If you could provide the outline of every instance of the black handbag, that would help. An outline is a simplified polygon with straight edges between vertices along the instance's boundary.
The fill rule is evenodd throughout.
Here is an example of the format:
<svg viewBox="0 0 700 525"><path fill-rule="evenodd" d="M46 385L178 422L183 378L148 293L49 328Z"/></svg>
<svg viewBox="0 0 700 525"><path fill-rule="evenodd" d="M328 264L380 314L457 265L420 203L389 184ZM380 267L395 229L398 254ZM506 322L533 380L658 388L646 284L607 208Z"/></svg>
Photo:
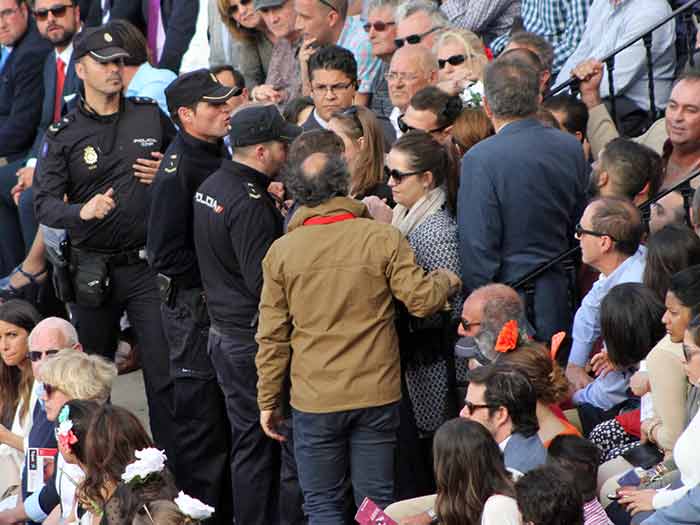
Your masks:
<svg viewBox="0 0 700 525"><path fill-rule="evenodd" d="M630 449L622 453L622 457L635 467L640 467L646 470L661 462L663 460L664 456L663 452L654 445L649 443L645 443Z"/></svg>

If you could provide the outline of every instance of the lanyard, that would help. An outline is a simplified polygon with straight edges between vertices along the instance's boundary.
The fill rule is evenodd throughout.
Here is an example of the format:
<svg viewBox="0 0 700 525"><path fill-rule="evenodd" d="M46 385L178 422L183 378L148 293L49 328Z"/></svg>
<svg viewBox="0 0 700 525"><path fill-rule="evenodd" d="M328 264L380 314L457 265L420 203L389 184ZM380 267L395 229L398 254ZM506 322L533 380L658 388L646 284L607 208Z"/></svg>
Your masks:
<svg viewBox="0 0 700 525"><path fill-rule="evenodd" d="M304 226L309 225L322 225L336 223L356 218L353 214L349 213L344 213L342 214L325 217L319 216L306 219L303 223Z"/></svg>

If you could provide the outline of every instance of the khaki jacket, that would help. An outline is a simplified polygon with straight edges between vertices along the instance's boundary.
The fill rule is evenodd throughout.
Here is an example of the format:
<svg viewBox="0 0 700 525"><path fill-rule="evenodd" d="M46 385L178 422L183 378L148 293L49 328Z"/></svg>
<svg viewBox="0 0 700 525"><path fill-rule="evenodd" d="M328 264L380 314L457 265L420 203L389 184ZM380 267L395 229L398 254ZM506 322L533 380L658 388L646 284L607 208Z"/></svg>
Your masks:
<svg viewBox="0 0 700 525"><path fill-rule="evenodd" d="M591 151L594 158L597 159L604 146L614 139L620 136L618 131L605 105L601 104L589 110L589 118L587 128L587 137L591 146ZM649 147L660 155L663 155L663 147L668 137L665 125L665 119L661 118L652 124L650 128L641 136L631 139L636 142Z"/></svg>
<svg viewBox="0 0 700 525"><path fill-rule="evenodd" d="M394 324L394 296L405 304L413 315L423 317L433 314L446 304L450 287L447 277L441 274L427 275L416 263L412 248L397 228L372 220L363 204L351 198L337 197L314 208L299 207L289 225L289 233L274 242L263 261L263 286L257 335L258 403L261 410L277 408L286 370L291 367L291 405L302 412L323 413L379 406L397 401L401 398L398 340ZM331 216L351 212L356 218L330 224L302 225L306 219L316 216Z"/></svg>

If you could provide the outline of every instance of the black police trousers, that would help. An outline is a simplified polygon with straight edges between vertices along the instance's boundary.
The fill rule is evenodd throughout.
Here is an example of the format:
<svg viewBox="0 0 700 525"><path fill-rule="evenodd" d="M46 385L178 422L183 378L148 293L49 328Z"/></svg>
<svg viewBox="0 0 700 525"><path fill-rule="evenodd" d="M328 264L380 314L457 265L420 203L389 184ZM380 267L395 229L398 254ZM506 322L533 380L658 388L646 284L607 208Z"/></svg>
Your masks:
<svg viewBox="0 0 700 525"><path fill-rule="evenodd" d="M174 471L177 486L186 493L215 508L215 514L208 523L226 525L233 523L229 461L230 435L223 395L207 352L209 321L201 315L196 314L194 306L201 301L201 289L177 290L171 304L161 304L163 328L170 347L171 375L174 387L174 417L176 425L176 460Z"/></svg>
<svg viewBox="0 0 700 525"><path fill-rule="evenodd" d="M253 332L243 332L235 336L224 334L212 326L209 333L208 349L219 383L224 394L231 435L231 468L233 503L236 525L280 525L279 512L280 448L278 443L265 435L260 425L260 415L257 404L257 372L255 362L257 347Z"/></svg>
<svg viewBox="0 0 700 525"><path fill-rule="evenodd" d="M142 364L152 435L157 446L166 450L170 465L174 464L176 427L173 415L173 389L169 371L169 355L168 346L162 330L159 298L155 282L155 274L143 260L136 264L113 267L110 272L111 291L105 303L99 307L86 307L75 304L71 305L72 317L81 342L86 352L101 355L110 360L114 359L120 333L120 318L125 310L134 330Z"/></svg>

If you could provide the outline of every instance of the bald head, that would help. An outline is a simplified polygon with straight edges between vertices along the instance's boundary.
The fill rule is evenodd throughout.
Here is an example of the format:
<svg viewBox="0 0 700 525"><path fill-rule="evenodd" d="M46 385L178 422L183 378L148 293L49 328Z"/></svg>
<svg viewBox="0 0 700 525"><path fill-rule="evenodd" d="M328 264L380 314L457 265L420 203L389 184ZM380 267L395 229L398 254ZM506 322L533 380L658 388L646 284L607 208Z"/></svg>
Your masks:
<svg viewBox="0 0 700 525"><path fill-rule="evenodd" d="M463 308L462 315L470 325L469 329L460 328L460 335L474 337L480 333L485 326L500 325L498 329L507 321L511 319L521 320L524 314L523 302L517 292L512 288L503 284L489 284L473 291L466 299Z"/></svg>
<svg viewBox="0 0 700 525"><path fill-rule="evenodd" d="M437 79L438 65L436 56L432 51L422 46L414 45L410 45L397 49L392 58L388 75L388 81L389 94L393 105L404 111L408 107L410 100L415 93L428 86L436 83Z"/></svg>
<svg viewBox="0 0 700 525"><path fill-rule="evenodd" d="M29 335L28 343L31 350L43 350L45 345L49 344L51 348L66 348L78 345L78 336L74 326L69 322L64 319L56 317L49 317L38 323Z"/></svg>

